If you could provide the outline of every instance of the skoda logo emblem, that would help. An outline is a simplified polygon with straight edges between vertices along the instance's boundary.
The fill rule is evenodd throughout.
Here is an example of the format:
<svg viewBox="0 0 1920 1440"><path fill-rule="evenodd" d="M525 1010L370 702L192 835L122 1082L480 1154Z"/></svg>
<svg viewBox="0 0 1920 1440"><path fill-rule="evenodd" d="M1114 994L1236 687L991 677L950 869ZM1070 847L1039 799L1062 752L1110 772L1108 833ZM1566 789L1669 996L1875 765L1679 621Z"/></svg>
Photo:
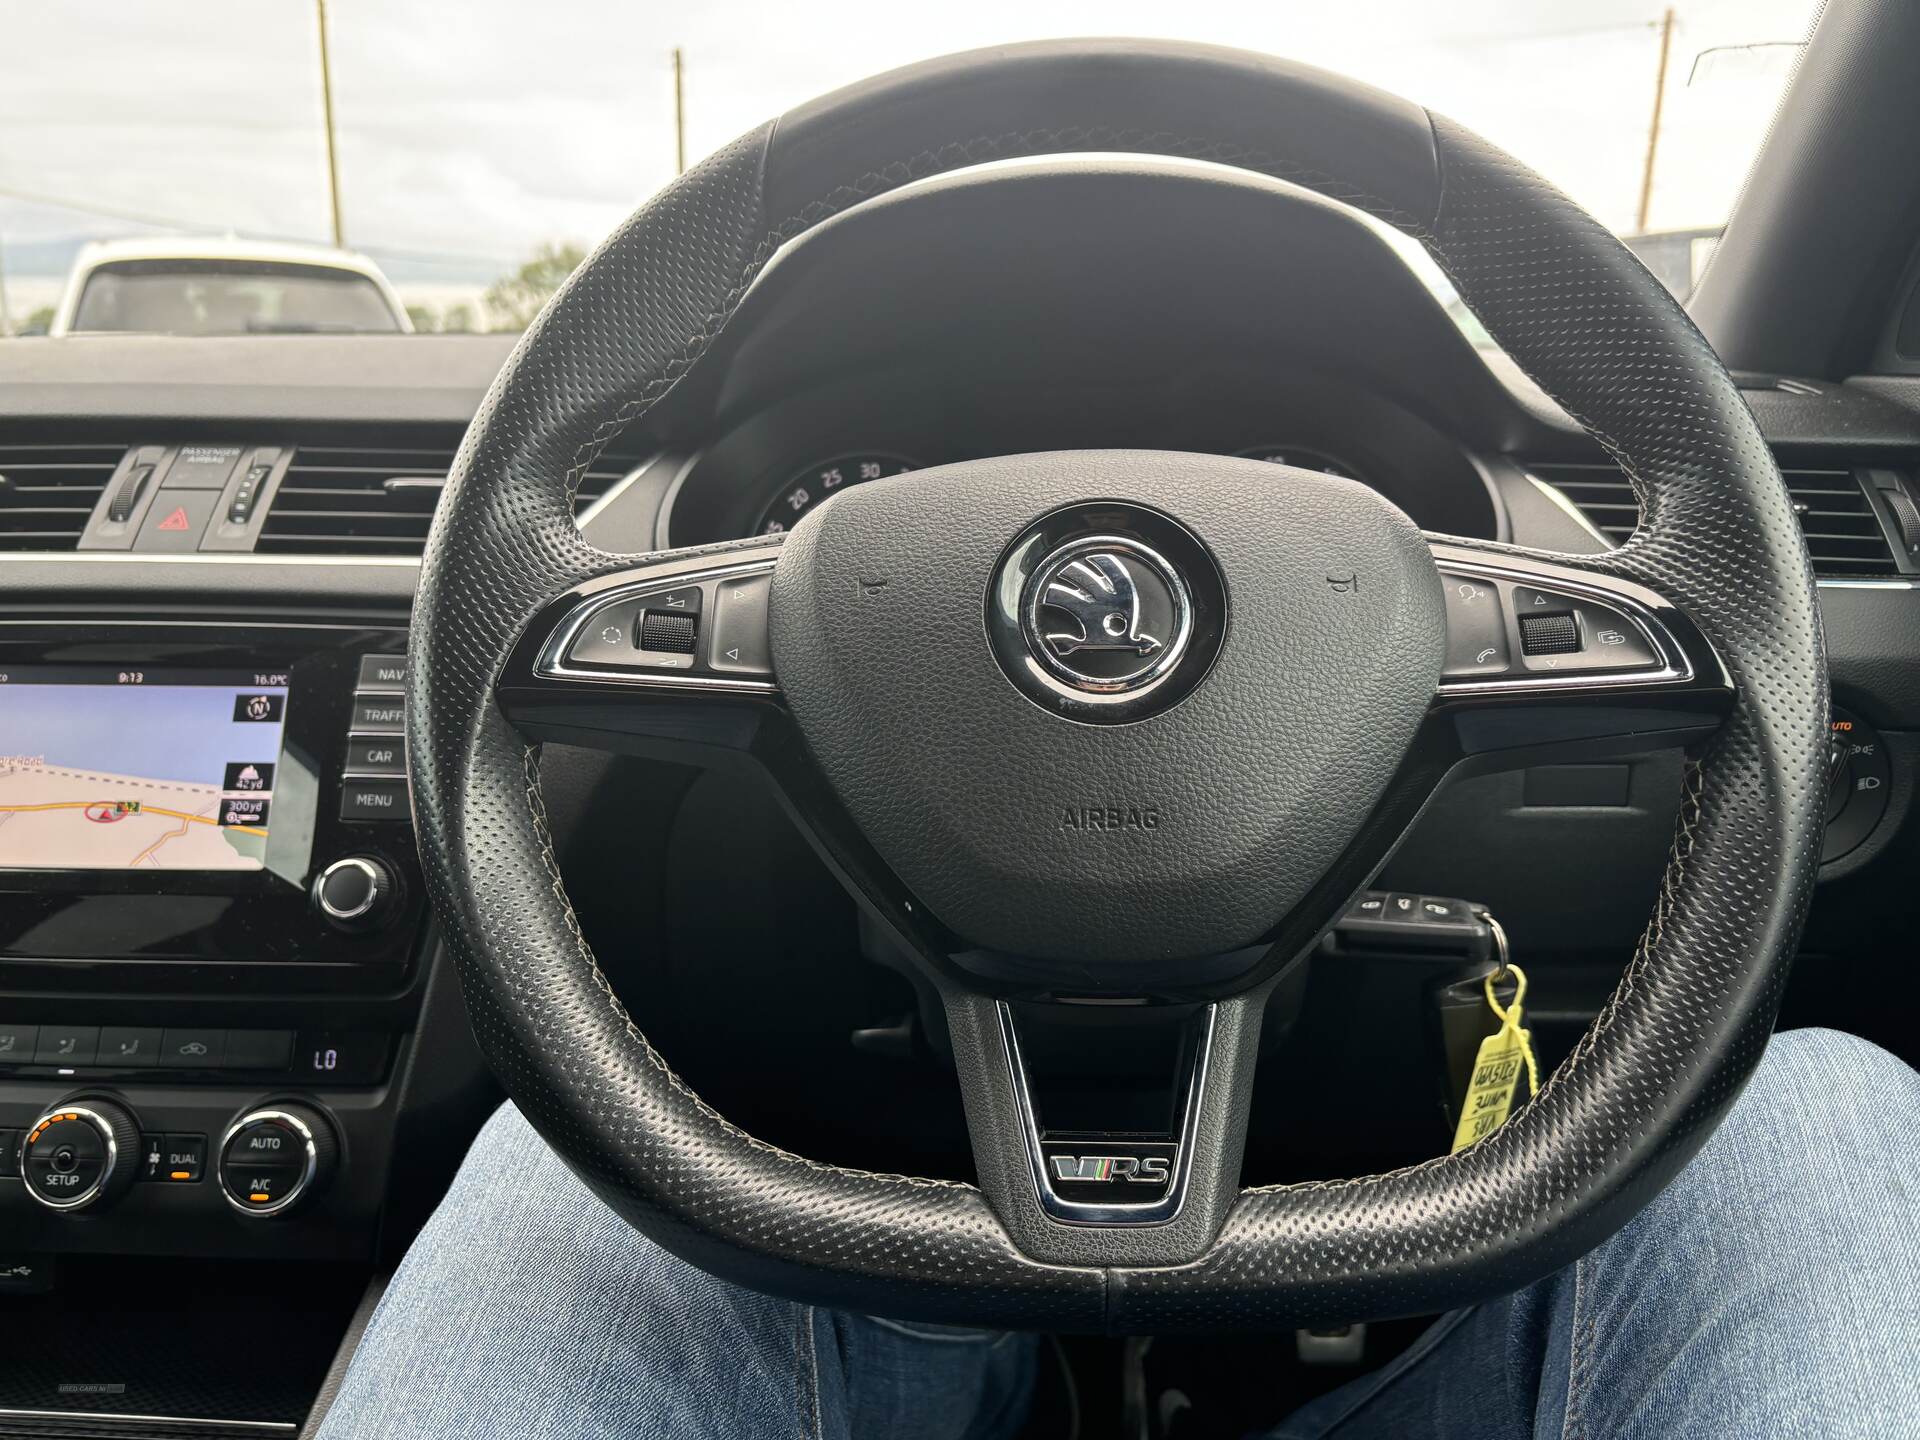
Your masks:
<svg viewBox="0 0 1920 1440"><path fill-rule="evenodd" d="M1030 654L1054 677L1077 690L1094 695L1116 695L1145 690L1169 674L1183 657L1193 633L1193 606L1185 579L1160 553L1131 537L1095 535L1078 538L1049 553L1031 573L1021 604L1022 631Z"/></svg>

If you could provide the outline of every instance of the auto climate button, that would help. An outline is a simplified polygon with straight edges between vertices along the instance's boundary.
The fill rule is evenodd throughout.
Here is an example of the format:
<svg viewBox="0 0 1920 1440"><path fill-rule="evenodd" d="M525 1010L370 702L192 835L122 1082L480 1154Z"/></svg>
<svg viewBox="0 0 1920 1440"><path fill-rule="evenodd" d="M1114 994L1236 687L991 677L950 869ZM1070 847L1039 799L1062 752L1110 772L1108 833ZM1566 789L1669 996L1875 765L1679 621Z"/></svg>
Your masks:
<svg viewBox="0 0 1920 1440"><path fill-rule="evenodd" d="M234 1208L249 1216L266 1217L281 1214L319 1193L330 1180L338 1154L338 1143L332 1127L316 1109L305 1105L287 1103L265 1107L240 1115L224 1134L219 1157L219 1179L223 1193Z"/></svg>

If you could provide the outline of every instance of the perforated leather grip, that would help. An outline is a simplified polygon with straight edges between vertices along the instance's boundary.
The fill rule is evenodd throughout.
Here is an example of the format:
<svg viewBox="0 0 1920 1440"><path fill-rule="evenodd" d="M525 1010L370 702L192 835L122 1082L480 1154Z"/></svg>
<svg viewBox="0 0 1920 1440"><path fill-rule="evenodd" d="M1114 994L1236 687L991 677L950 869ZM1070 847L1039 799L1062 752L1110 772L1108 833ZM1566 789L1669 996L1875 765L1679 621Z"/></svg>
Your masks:
<svg viewBox="0 0 1920 1440"><path fill-rule="evenodd" d="M469 430L436 516L417 601L407 708L417 822L428 883L486 1055L529 1118L595 1191L641 1230L711 1271L768 1291L911 1318L1125 1332L1338 1320L1435 1309L1517 1287L1567 1262L1627 1221L1710 1134L1762 1051L1811 889L1819 850L1826 689L1810 570L1777 470L1735 386L1675 302L1605 230L1523 167L1452 124L1376 92L1283 61L1203 47L1133 41L1026 45L917 65L818 101L729 145L662 192L605 241L522 339ZM1502 347L1617 457L1640 491L1646 524L1630 545L1596 563L1653 586L1687 610L1721 653L1739 691L1729 724L1695 764L1657 914L1615 997L1541 1096L1489 1139L1459 1154L1381 1177L1244 1192L1203 1260L1164 1271L1045 1266L1023 1257L974 1187L822 1166L751 1139L700 1102L649 1045L605 982L568 906L545 828L533 755L495 708L492 683L521 630L543 603L579 580L633 563L589 547L570 520L571 491L606 440L655 402L698 360L778 246L831 214L917 178L999 157L1116 149L1215 160L1283 178L1364 208L1423 239Z"/></svg>

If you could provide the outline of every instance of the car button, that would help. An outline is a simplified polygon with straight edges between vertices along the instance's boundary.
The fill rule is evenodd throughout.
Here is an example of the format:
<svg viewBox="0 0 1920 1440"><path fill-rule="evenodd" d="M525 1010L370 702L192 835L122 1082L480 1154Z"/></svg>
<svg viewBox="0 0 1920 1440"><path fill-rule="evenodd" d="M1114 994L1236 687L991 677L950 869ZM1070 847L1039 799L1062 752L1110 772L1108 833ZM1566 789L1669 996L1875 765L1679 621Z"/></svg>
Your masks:
<svg viewBox="0 0 1920 1440"><path fill-rule="evenodd" d="M349 740L344 768L347 775L403 776L406 772L404 743L400 737L357 737Z"/></svg>

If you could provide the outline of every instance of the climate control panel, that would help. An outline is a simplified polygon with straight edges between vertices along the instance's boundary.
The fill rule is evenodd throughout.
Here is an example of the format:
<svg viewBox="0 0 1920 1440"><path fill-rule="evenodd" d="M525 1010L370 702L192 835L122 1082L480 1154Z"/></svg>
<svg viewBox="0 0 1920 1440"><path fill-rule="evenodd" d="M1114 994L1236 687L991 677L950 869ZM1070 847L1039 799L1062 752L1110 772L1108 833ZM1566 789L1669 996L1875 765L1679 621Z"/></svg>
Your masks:
<svg viewBox="0 0 1920 1440"><path fill-rule="evenodd" d="M31 1200L51 1211L66 1213L101 1211L126 1198L138 1183L199 1187L207 1175L208 1137L205 1133L144 1131L132 1108L118 1098L82 1093L46 1110L25 1131L0 1131L0 1177L19 1180ZM310 1103L287 1101L247 1107L220 1134L214 1166L215 1187L233 1210L254 1219L284 1215L322 1195L333 1180L341 1152L337 1129L324 1112Z"/></svg>

